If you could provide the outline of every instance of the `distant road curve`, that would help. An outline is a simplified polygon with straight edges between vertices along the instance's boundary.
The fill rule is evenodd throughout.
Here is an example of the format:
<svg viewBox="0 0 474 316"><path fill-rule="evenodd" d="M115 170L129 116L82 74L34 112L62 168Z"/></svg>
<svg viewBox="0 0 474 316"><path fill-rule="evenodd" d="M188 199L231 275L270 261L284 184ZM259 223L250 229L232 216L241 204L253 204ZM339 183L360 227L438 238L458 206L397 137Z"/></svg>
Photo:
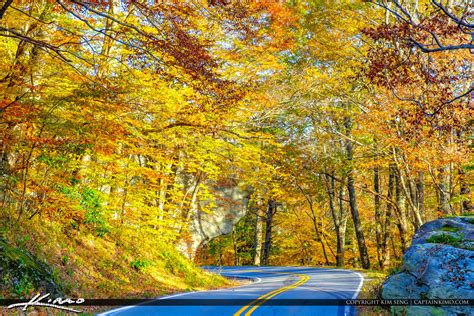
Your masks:
<svg viewBox="0 0 474 316"><path fill-rule="evenodd" d="M188 300L197 300L197 304L192 306L188 305L182 306L163 306L141 305L123 307L99 314L105 316L122 315L206 316L264 316L273 315L277 316L290 315L306 316L325 315L337 315L342 316L355 315L355 308L347 306L315 306L311 305L283 306L267 304L271 300L302 299L352 299L357 298L363 283L363 277L360 273L348 270L304 267L206 267L207 270L220 273L224 276L232 277L251 278L255 282L242 286L218 290L182 293L159 298L156 300L169 299L176 301L181 299ZM199 306L199 300L213 300L242 300L242 305L229 304L224 306L206 305Z"/></svg>

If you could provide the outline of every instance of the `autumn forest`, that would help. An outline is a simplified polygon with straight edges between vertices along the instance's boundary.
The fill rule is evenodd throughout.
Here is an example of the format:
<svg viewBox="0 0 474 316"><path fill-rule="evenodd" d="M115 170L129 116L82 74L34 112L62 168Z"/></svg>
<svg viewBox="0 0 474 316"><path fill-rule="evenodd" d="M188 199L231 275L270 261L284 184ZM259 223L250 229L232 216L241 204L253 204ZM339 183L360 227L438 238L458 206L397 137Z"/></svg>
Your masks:
<svg viewBox="0 0 474 316"><path fill-rule="evenodd" d="M398 267L416 229L429 220L472 213L473 160L472 150L474 10L469 0L340 1L213 1L151 1L1 0L0 9L0 238L2 281L0 287L2 297L26 297L39 288L94 297L125 295L146 296L185 290L218 287L231 281L199 271L198 265L300 265L357 268L387 271ZM202 216L222 222L219 234L196 224Z"/></svg>

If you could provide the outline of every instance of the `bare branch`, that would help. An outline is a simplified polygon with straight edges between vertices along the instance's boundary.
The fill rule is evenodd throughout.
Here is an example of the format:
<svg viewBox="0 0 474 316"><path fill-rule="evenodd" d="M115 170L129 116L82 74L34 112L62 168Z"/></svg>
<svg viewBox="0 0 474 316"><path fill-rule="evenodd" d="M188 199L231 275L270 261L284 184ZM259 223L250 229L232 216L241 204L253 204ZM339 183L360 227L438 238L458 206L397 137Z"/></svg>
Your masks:
<svg viewBox="0 0 474 316"><path fill-rule="evenodd" d="M437 41L439 47L433 48L429 48L424 44L420 43L412 38L407 39L423 52L426 53L438 52L443 51L449 51L462 49L466 49L473 50L474 48L474 44L469 43L469 44L452 45L444 46L439 44L439 41Z"/></svg>
<svg viewBox="0 0 474 316"><path fill-rule="evenodd" d="M12 4L13 0L6 0L4 4L0 7L0 18L1 20L3 16L10 5Z"/></svg>
<svg viewBox="0 0 474 316"><path fill-rule="evenodd" d="M437 7L442 10L445 15L446 15L459 25L461 25L470 28L474 28L474 24L465 22L463 19L460 19L455 16L448 11L448 9L436 1L434 0L432 0L432 3Z"/></svg>
<svg viewBox="0 0 474 316"><path fill-rule="evenodd" d="M16 38L29 43L38 47L44 49L52 51L58 55L62 60L66 62L70 62L71 61L62 54L66 52L62 50L58 47L43 41L37 40L28 36L26 36L20 33L13 29L7 28L0 26L0 31L6 32L3 34L0 33L0 36L7 37Z"/></svg>
<svg viewBox="0 0 474 316"><path fill-rule="evenodd" d="M431 44L426 44L414 39L412 35L405 39L423 52L428 53L469 49L472 53L474 50L474 24L467 22L464 18L465 14L460 18L451 13L449 9L436 0L430 1L437 11L437 12L441 12L452 21L456 23L459 30L465 34L471 35L471 40L466 43L455 45L444 45L437 34L424 26L423 23L417 23L413 20L411 15L407 8L402 5L399 1L393 0L395 6L394 10L388 6L385 1L379 0L375 1L368 1L374 4L381 7L395 16L398 21L410 25L412 30L416 30L429 33L433 39L435 43ZM436 15L432 15L433 18Z"/></svg>

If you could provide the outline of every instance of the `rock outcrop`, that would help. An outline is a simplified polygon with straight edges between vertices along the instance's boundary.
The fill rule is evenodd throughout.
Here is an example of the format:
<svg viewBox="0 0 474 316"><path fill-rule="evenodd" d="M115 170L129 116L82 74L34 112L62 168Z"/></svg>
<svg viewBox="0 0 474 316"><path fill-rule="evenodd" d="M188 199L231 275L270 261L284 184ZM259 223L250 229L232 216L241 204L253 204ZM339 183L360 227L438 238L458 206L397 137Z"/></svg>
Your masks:
<svg viewBox="0 0 474 316"><path fill-rule="evenodd" d="M474 217L457 217L440 219L426 223L418 231L413 238L412 245L404 255L404 261L401 272L391 276L383 285L382 295L383 299L474 299ZM410 306L406 307L398 306L392 306L392 313L396 315L474 315L474 307L464 306Z"/></svg>
<svg viewBox="0 0 474 316"><path fill-rule="evenodd" d="M229 234L232 230L234 225L246 214L249 200L249 193L241 189L237 184L231 183L223 186L222 183L218 185L210 186L214 196L213 207L208 211L202 210L210 208L206 205L207 201L201 201L193 211L191 218L191 224L189 230L191 234L185 244L183 244L180 250L190 258L193 258L197 249L202 245L214 238L223 235Z"/></svg>

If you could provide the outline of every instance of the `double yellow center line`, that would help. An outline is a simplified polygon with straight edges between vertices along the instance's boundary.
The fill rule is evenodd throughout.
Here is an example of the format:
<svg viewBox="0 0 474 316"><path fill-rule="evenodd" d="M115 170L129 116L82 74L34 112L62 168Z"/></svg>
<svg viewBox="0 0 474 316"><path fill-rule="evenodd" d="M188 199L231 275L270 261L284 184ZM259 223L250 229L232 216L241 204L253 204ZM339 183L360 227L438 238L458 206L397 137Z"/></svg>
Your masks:
<svg viewBox="0 0 474 316"><path fill-rule="evenodd" d="M246 305L233 314L233 316L241 316L243 312L247 310L244 316L250 316L259 306L263 304L270 299L279 294L284 292L295 288L307 282L310 278L309 276L304 274L282 273L274 273L277 274L283 274L295 276L300 277L299 281L287 286L274 290L263 295Z"/></svg>

